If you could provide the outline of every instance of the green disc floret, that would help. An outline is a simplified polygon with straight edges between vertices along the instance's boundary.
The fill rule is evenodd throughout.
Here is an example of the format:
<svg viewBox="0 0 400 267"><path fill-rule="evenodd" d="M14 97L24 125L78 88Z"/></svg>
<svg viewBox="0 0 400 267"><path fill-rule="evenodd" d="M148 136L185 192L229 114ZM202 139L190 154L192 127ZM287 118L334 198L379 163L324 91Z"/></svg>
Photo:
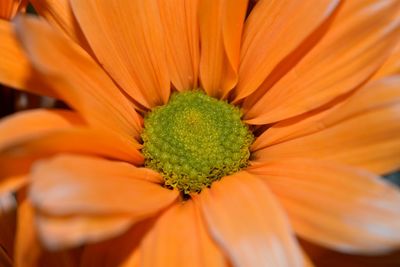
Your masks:
<svg viewBox="0 0 400 267"><path fill-rule="evenodd" d="M166 186L176 188L186 194L200 191L222 177L234 173L247 166L250 154L249 147L253 140L253 135L241 120L241 113L238 108L227 103L210 97L199 91L186 92L173 94L168 104L154 109L144 119L144 129L142 134L143 146L142 152L145 158L145 166L160 172L164 178Z"/></svg>

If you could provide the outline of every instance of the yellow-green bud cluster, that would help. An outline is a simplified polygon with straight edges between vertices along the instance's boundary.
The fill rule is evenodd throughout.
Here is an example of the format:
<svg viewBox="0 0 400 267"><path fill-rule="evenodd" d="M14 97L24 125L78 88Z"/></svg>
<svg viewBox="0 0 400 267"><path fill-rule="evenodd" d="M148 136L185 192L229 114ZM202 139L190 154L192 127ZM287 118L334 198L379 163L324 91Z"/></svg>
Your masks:
<svg viewBox="0 0 400 267"><path fill-rule="evenodd" d="M212 182L222 177L236 172L247 165L250 154L249 147L253 140L253 135L241 120L241 113L239 109L225 102L210 97L199 91L186 92L173 94L168 104L154 109L145 117L142 138L144 142L142 152L145 158L146 166L159 172L163 175L166 186L176 188L185 193L199 192L205 187L210 186Z"/></svg>

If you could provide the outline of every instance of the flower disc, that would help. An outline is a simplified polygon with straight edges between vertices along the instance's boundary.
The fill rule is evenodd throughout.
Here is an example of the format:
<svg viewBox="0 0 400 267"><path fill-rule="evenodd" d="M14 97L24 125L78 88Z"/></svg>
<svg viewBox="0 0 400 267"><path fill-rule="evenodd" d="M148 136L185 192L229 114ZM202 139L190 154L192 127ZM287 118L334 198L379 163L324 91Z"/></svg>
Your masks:
<svg viewBox="0 0 400 267"><path fill-rule="evenodd" d="M144 143L142 151L145 158L146 166L159 172L163 175L166 185L180 190L185 193L199 192L205 187L224 176L234 173L247 166L250 153L249 147L253 140L253 135L241 120L241 113L239 109L227 103L208 96L199 91L186 92L174 94L168 104L154 109L145 118L142 138Z"/></svg>

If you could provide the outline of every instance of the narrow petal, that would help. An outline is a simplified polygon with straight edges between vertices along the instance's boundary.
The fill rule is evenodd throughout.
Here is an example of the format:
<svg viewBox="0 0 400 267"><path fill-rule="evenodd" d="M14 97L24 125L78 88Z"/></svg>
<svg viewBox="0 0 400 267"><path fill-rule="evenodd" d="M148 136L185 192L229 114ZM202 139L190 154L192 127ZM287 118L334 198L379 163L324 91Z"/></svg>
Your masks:
<svg viewBox="0 0 400 267"><path fill-rule="evenodd" d="M267 78L278 64L292 53L326 20L330 17L337 7L341 0L322 0L300 1L281 0L277 1L262 0L257 2L246 21L243 36L243 44L241 50L241 60L239 72L240 79L235 92L235 101L242 99L254 92ZM317 40L312 40L312 43L308 44L309 50Z"/></svg>
<svg viewBox="0 0 400 267"><path fill-rule="evenodd" d="M41 77L69 104L78 111L91 125L104 130L113 131L118 134L138 138L141 127L140 124L140 118L133 108L132 104L119 90L108 76L86 52L80 47L42 21L31 17L19 17L16 23L17 32L35 67L42 74Z"/></svg>
<svg viewBox="0 0 400 267"><path fill-rule="evenodd" d="M160 175L152 170L144 168L138 168L126 163L112 161L86 156L61 155L49 160L42 161L34 165L31 175L32 182L30 196L35 207L49 214L60 215L68 215L77 213L98 215L117 214L129 214L137 221L153 214L167 206L177 198L177 191L165 189L157 183Z"/></svg>
<svg viewBox="0 0 400 267"><path fill-rule="evenodd" d="M161 19L165 36L167 63L172 83L176 89L180 91L193 89L198 87L198 77L200 45L199 41L198 24L198 18L197 14L198 10L198 0L191 1L181 0L165 1L159 0Z"/></svg>
<svg viewBox="0 0 400 267"><path fill-rule="evenodd" d="M30 0L31 3L40 16L44 17L47 21L55 27L60 29L62 31L74 41L84 48L86 51L91 52L89 45L74 15L69 0Z"/></svg>
<svg viewBox="0 0 400 267"><path fill-rule="evenodd" d="M303 266L303 260L300 250L281 207L279 206L274 197L263 183L258 179L246 172L241 172L232 176L225 177L219 182L215 182L210 189L203 190L195 199L201 207L210 233L215 241L225 252L228 255L234 266L286 266L290 267L299 266Z"/></svg>
<svg viewBox="0 0 400 267"><path fill-rule="evenodd" d="M177 267L189 265L195 267L208 266L223 267L227 265L225 257L216 245L211 239L208 234L199 212L192 201L188 201L172 207L161 216L143 240L141 248L141 262L140 266L149 267L162 267L166 266Z"/></svg>
<svg viewBox="0 0 400 267"><path fill-rule="evenodd" d="M170 82L166 60L165 44L159 9L156 1L128 0L115 1L103 0L91 0L85 1L71 0L73 10L95 54L99 61L113 78L132 98L145 107L150 108L166 103L170 93Z"/></svg>
<svg viewBox="0 0 400 267"><path fill-rule="evenodd" d="M380 253L400 247L400 191L373 174L360 169L345 166L329 162L305 159L294 159L271 163L251 171L261 177L278 197L288 213L294 228L300 236L310 241L315 242L323 246L349 253Z"/></svg>
<svg viewBox="0 0 400 267"><path fill-rule="evenodd" d="M218 98L225 98L237 83L240 47L243 24L248 4L248 0L230 1L216 0L199 0L199 20L201 44L200 73L201 83L208 95Z"/></svg>
<svg viewBox="0 0 400 267"><path fill-rule="evenodd" d="M253 153L256 161L261 161L299 157L306 157L331 160L367 169L376 173L383 174L398 169L400 165L400 136L396 133L400 132L400 77L396 76L373 82L350 97L348 101L335 109L327 112L321 116L317 114L314 118L287 125L283 122L270 128L271 138L267 136L269 129L260 138L265 139L258 142L257 147L267 146Z"/></svg>
<svg viewBox="0 0 400 267"><path fill-rule="evenodd" d="M10 22L0 19L0 36L1 40L0 45L0 83L16 89L30 92L36 94L44 95L58 98L56 93L49 88L39 79L37 77L23 50L18 41Z"/></svg>
<svg viewBox="0 0 400 267"><path fill-rule="evenodd" d="M261 97L256 94L252 97L246 99L244 106L247 122L251 124L265 124L274 122L298 115L317 108L355 89L367 80L384 62L399 39L400 33L400 2L396 0L386 1L376 1L364 0L362 1L345 1L334 20L329 30L316 46L293 68L280 80Z"/></svg>
<svg viewBox="0 0 400 267"><path fill-rule="evenodd" d="M26 199L19 204L18 210L18 214L16 240L14 260L15 267L36 267L37 261L40 255L42 250L37 236L36 228L36 224L34 220L34 210L29 200Z"/></svg>

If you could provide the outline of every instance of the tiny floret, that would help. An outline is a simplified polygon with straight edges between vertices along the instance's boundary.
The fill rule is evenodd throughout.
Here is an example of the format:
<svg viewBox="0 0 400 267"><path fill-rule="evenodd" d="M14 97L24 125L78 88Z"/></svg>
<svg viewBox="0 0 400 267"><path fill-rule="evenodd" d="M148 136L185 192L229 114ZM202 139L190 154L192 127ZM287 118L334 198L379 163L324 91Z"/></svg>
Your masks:
<svg viewBox="0 0 400 267"><path fill-rule="evenodd" d="M145 158L145 166L160 172L163 176L167 187L176 188L186 194L198 192L222 177L234 173L247 166L250 154L249 147L254 138L250 130L241 120L242 114L238 108L225 102L210 97L198 90L173 94L168 104L154 109L144 119L144 129L142 134L143 146L142 152Z"/></svg>

